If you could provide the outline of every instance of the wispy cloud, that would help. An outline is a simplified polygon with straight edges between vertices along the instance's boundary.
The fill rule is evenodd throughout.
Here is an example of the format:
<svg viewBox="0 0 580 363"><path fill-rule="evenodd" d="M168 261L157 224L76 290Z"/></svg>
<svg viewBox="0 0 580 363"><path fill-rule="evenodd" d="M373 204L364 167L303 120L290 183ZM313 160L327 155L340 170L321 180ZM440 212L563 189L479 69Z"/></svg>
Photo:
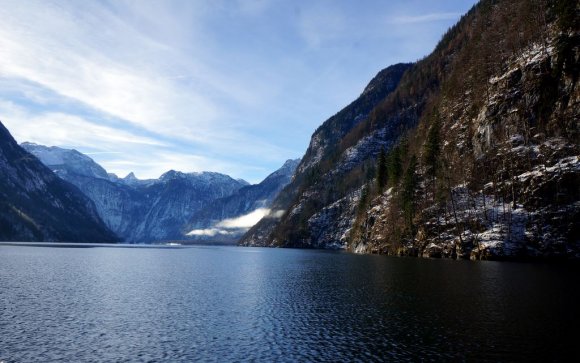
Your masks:
<svg viewBox="0 0 580 363"><path fill-rule="evenodd" d="M209 237L213 237L217 235L229 235L233 233L223 229L214 228L210 228L208 229L199 229L193 230L187 233L186 236L194 237L199 236Z"/></svg>
<svg viewBox="0 0 580 363"><path fill-rule="evenodd" d="M217 224L216 223L216 227L229 228L249 228L255 225L256 223L270 212L270 210L266 208L259 208L245 215L240 216L236 218L228 219L222 221Z"/></svg>
<svg viewBox="0 0 580 363"><path fill-rule="evenodd" d="M419 15L406 15L396 16L388 19L389 24L399 24L397 25L410 24L424 23L457 19L463 14L455 12L446 12L444 13L434 13Z"/></svg>
<svg viewBox="0 0 580 363"><path fill-rule="evenodd" d="M268 171L252 165L231 162L219 158L197 154L186 148L175 147L156 138L136 134L126 130L97 124L80 116L57 112L35 112L14 103L0 100L0 114L3 122L19 142L28 141L46 145L68 148L73 147L97 160L107 171L123 176L133 171L139 178L156 178L170 169L185 171L199 171L210 170L238 176L257 174L261 174ZM250 179L251 182L258 182L260 179ZM75 141L71 147L71 140Z"/></svg>
<svg viewBox="0 0 580 363"><path fill-rule="evenodd" d="M89 155L95 155L112 154L122 154L122 152L114 151L101 151L99 152L84 152L84 154Z"/></svg>
<svg viewBox="0 0 580 363"><path fill-rule="evenodd" d="M69 144L72 139L79 145L95 148L104 148L132 144L155 146L165 146L163 142L153 138L135 135L126 131L93 123L79 116L58 112L35 113L12 102L0 100L0 115L6 118L2 121L7 125L17 140L22 141L28 141L52 145L63 146Z"/></svg>
<svg viewBox="0 0 580 363"><path fill-rule="evenodd" d="M226 219L214 224L211 228L203 229L195 229L185 234L188 236L208 236L212 237L218 235L231 235L237 233L246 231L257 223L263 218L280 218L284 212L279 210L273 211L267 208L259 208L243 215L233 218Z"/></svg>
<svg viewBox="0 0 580 363"><path fill-rule="evenodd" d="M37 103L34 117L25 119L6 112L0 114L20 141L33 141L50 145L68 144L72 147L97 147L101 144L114 143L136 143L160 146L170 142L176 145L189 144L187 152L211 154L223 159L228 153L251 159L266 155L279 162L294 152L277 146L265 138L257 138L243 130L225 105L236 108L254 104L258 98L242 83L243 79L229 78L210 67L203 52L205 40L190 35L192 28L183 29L184 24L194 23L204 9L200 6L184 11L187 17L179 19L177 8L183 8L180 3L162 5L156 3L138 4L119 2L114 5L116 12L98 3L68 3L56 4L42 1L20 2L7 1L0 9L0 16L5 20L0 23L0 80ZM108 129L85 121L82 115L42 110L37 107L68 102L72 100L84 106L112 124ZM147 138L136 136L127 131L134 127L152 135ZM52 100L40 97L40 88L50 90ZM184 44L191 40L196 42L193 47L189 45L191 54L185 54ZM160 33L143 30L147 24ZM165 164L164 169L179 167ZM254 87L259 88L259 82L254 82ZM182 20L177 26L175 20ZM42 17L34 17L41 12Z"/></svg>
<svg viewBox="0 0 580 363"><path fill-rule="evenodd" d="M197 122L201 131L218 116L218 110L213 101L201 93L182 88L179 83L158 77L167 73L166 64L158 64L159 56L175 59L173 50L142 35L102 7L86 5L79 9L53 5L47 2L31 2L29 6L20 5L6 6L0 12L5 20L0 25L0 67L2 75L31 80L63 96L74 99L114 117L158 133L195 139L201 138L189 130L188 123ZM95 32L101 24L107 24L109 31ZM30 18L34 13L43 13L42 17ZM135 55L142 55L142 59L136 59ZM183 68L188 65L175 64ZM13 8L8 14L7 8Z"/></svg>
<svg viewBox="0 0 580 363"><path fill-rule="evenodd" d="M186 171L215 170L257 182L288 159L302 156L314 129L327 118L354 99L378 70L394 62L413 60L427 53L441 33L458 14L454 10L464 11L476 0L450 0L421 4L420 8L414 3L370 2L363 7L359 3L330 1L310 2L306 1L284 2L275 0L157 1L144 0L86 1L0 0L0 119L7 124L18 140L73 148L92 153L97 162L116 173L125 174L132 170L142 177L155 177L170 168ZM396 23L417 25L412 32L384 28L386 14L411 14L391 19ZM420 10L428 15L415 15Z"/></svg>

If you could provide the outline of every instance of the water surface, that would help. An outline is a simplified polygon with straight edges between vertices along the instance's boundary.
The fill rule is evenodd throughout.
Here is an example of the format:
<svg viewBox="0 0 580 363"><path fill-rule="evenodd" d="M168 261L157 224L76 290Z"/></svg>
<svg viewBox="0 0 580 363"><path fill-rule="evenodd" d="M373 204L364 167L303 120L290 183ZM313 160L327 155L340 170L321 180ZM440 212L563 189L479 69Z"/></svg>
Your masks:
<svg viewBox="0 0 580 363"><path fill-rule="evenodd" d="M55 248L8 246L0 246L0 359L9 362L58 361L62 362L205 361L340 361L417 360L558 360L575 353L573 349L578 340L580 268L573 265L454 261L355 255L337 252L225 247L164 248Z"/></svg>

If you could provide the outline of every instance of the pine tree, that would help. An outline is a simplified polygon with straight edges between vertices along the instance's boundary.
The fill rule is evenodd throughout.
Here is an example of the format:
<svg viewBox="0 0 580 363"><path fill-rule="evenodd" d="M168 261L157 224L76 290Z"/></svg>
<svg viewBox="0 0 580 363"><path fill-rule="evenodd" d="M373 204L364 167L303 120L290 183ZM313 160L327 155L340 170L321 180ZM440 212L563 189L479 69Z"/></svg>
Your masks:
<svg viewBox="0 0 580 363"><path fill-rule="evenodd" d="M389 156L387 171L388 169L388 180L392 181L393 185L396 185L400 179L402 173L402 169L401 150L400 146L396 146L391 152Z"/></svg>
<svg viewBox="0 0 580 363"><path fill-rule="evenodd" d="M381 148L378 159L377 164L377 183L378 193L382 193L383 190L387 183L388 176L387 173L387 160L384 148Z"/></svg>
<svg viewBox="0 0 580 363"><path fill-rule="evenodd" d="M432 201L435 202L436 188L436 178L440 164L441 145L440 132L440 119L437 111L432 117L432 123L427 135L427 138L424 145L423 162L425 166L426 175L429 176L432 187Z"/></svg>
<svg viewBox="0 0 580 363"><path fill-rule="evenodd" d="M440 144L440 124L438 115L434 115L433 122L428 132L427 139L424 146L424 151L423 160L426 167L426 173L434 179L437 172L440 154L441 145Z"/></svg>
<svg viewBox="0 0 580 363"><path fill-rule="evenodd" d="M369 201L369 184L365 184L363 188L362 189L358 205L357 212L358 216L362 215L366 210L367 205Z"/></svg>
<svg viewBox="0 0 580 363"><path fill-rule="evenodd" d="M413 222L412 222L415 211L415 194L418 184L418 177L416 172L417 166L417 159L414 154L411 158L403 179L402 190L402 205L406 220L411 231L413 230Z"/></svg>

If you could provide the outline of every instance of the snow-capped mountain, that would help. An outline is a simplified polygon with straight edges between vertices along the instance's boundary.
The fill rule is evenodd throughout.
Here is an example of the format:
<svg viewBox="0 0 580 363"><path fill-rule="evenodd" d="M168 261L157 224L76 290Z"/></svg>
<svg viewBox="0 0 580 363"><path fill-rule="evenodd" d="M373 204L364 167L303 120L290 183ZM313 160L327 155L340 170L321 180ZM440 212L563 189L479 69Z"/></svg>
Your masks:
<svg viewBox="0 0 580 363"><path fill-rule="evenodd" d="M114 242L119 239L108 229L100 218L94 204L74 186L58 177L35 157L19 146L4 126L0 123L0 241L48 241L71 242ZM67 158L62 155L54 152L52 161L60 165ZM75 155L71 155L70 163L71 167L78 164ZM93 169L93 173L98 173L99 169Z"/></svg>
<svg viewBox="0 0 580 363"><path fill-rule="evenodd" d="M240 179L236 180L227 175L213 172L201 172L187 173L171 170L165 173L158 179L140 180L132 173L123 178L108 173L89 157L76 151L27 143L22 143L23 147L35 155L50 168L56 171L57 175L75 185L95 203L98 213L108 226L127 242L144 243L155 241L176 240L186 239L186 233L197 226L205 226L212 223L214 217L220 215L229 217L244 213L254 206L268 206L274 197L289 181L296 162L287 162L284 167L256 186L251 186L245 181ZM232 208L232 203L238 203L244 207ZM226 201L229 196L233 200Z"/></svg>
<svg viewBox="0 0 580 363"><path fill-rule="evenodd" d="M38 145L34 143L25 142L21 144L23 148L37 157L46 165L50 167L57 175L64 175L67 173L71 173L79 175L103 179L108 179L109 177L105 169L95 162L89 157L75 150L67 150L56 147L47 147L42 145Z"/></svg>
<svg viewBox="0 0 580 363"><path fill-rule="evenodd" d="M282 167L271 174L258 184L245 186L233 194L229 196L219 199L194 214L188 227L189 232L194 231L209 231L209 233L201 233L196 237L194 233L190 233L190 238L195 239L208 239L208 237L214 237L219 240L237 240L248 229L243 227L237 227L226 229L221 229L218 227L223 221L238 218L242 218L252 213L264 213L268 212L275 198L290 181L301 159L295 159L293 160L287 160Z"/></svg>

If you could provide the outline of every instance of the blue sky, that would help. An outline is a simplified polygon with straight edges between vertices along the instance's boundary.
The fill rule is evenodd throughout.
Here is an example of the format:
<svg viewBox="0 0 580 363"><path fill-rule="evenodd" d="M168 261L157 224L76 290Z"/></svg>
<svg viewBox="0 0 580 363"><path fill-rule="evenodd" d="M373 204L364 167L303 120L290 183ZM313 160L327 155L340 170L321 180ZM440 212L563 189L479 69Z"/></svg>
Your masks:
<svg viewBox="0 0 580 363"><path fill-rule="evenodd" d="M83 1L43 1L0 0L0 118L19 142L27 141L75 149L88 154L108 170L122 176L133 170L139 178L153 178L170 169L185 171L218 171L253 182L258 182L288 159L302 157L315 128L357 97L371 78L381 69L398 62L414 61L428 54L446 30L476 2L472 0L423 1L293 1L271 0L155 1L139 0Z"/></svg>

